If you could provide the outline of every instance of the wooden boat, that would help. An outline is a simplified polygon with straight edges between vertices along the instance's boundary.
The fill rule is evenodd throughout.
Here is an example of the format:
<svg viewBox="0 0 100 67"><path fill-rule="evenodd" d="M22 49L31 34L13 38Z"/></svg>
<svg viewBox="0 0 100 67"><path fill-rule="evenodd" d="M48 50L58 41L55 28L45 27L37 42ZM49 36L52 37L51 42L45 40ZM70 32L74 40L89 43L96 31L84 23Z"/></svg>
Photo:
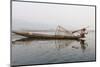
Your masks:
<svg viewBox="0 0 100 67"><path fill-rule="evenodd" d="M18 35L19 35L30 38L43 39L78 39L82 37L79 36L73 36L61 35L54 35L46 34L42 34L30 32L12 32L14 33Z"/></svg>
<svg viewBox="0 0 100 67"><path fill-rule="evenodd" d="M18 35L24 36L29 38L42 39L77 39L78 40L83 39L79 36L76 36L72 34L81 30L81 29L76 30L72 32L69 31L62 27L63 26L58 25L57 28L58 31L63 31L65 33L69 33L71 35L58 35L44 34L31 32L16 32L14 31L12 32ZM85 28L87 28L86 26ZM83 28L82 27L82 29L83 29Z"/></svg>

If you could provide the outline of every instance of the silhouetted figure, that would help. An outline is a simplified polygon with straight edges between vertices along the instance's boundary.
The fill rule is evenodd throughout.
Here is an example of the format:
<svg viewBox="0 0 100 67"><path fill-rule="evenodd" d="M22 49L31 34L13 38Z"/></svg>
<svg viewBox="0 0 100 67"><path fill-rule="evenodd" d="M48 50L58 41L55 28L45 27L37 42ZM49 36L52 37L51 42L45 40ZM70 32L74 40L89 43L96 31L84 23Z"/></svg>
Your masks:
<svg viewBox="0 0 100 67"><path fill-rule="evenodd" d="M85 35L89 33L86 31L86 28L83 28L82 30L81 28L80 37L85 38L86 36Z"/></svg>

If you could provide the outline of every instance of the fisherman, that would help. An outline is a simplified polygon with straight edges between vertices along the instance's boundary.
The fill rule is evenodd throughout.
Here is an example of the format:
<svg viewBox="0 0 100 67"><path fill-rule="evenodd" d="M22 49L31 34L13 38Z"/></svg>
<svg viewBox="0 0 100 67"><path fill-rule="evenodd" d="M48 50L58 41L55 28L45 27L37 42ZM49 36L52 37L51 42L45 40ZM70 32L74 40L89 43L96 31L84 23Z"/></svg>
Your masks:
<svg viewBox="0 0 100 67"><path fill-rule="evenodd" d="M86 31L86 28L84 28L80 30L80 37L85 38L85 35L89 33Z"/></svg>

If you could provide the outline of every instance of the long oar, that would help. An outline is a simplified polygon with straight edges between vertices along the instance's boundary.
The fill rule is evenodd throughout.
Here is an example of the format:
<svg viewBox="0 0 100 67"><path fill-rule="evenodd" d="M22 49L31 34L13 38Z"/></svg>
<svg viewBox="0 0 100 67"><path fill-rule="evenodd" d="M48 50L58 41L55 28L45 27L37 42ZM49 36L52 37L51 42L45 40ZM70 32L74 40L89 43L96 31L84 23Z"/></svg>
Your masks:
<svg viewBox="0 0 100 67"><path fill-rule="evenodd" d="M86 28L90 27L89 26L85 27L74 31L71 32L73 33L77 32L85 28Z"/></svg>

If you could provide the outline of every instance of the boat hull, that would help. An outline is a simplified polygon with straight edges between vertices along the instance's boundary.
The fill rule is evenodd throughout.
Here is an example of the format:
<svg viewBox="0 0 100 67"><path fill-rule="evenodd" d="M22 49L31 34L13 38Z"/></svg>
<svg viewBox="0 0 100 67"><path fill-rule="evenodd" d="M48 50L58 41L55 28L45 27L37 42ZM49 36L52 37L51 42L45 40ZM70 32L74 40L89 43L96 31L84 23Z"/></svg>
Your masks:
<svg viewBox="0 0 100 67"><path fill-rule="evenodd" d="M41 39L79 39L81 37L77 36L71 36L59 35L55 35L43 34L36 33L24 32L12 32L14 33L18 35L19 35L30 38Z"/></svg>

